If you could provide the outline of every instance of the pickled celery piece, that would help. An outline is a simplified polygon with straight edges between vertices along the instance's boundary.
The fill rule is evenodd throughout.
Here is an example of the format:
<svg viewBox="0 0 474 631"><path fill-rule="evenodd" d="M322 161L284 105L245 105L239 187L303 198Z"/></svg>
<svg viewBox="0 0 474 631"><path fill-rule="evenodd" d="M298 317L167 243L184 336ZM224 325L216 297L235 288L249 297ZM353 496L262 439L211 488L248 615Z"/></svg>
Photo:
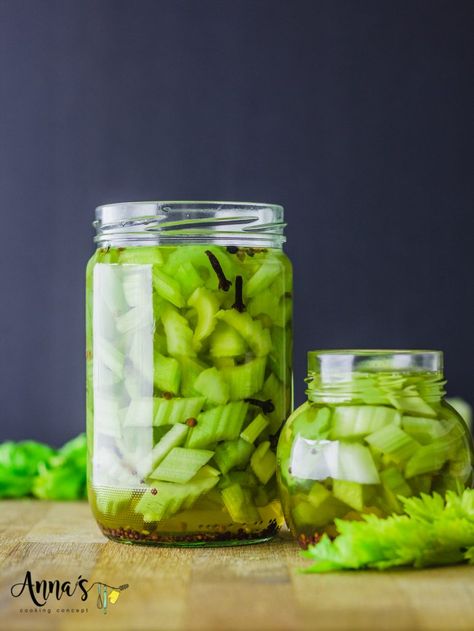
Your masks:
<svg viewBox="0 0 474 631"><path fill-rule="evenodd" d="M286 419L288 411L291 407L291 393L287 387L286 389L272 371L264 383L261 396L262 400L270 400L274 406L274 410L267 414L270 423L269 430L271 434L276 433L280 428Z"/></svg>
<svg viewBox="0 0 474 631"><path fill-rule="evenodd" d="M223 502L232 520L238 523L250 523L258 521L260 520L259 514L251 499L250 494L243 488L239 484L235 483L223 490L221 494Z"/></svg>
<svg viewBox="0 0 474 631"><path fill-rule="evenodd" d="M227 474L231 469L244 467L248 464L250 457L254 450L254 446L241 438L229 441L225 441L217 445L215 452L214 459L222 473Z"/></svg>
<svg viewBox="0 0 474 631"><path fill-rule="evenodd" d="M155 353L154 358L154 385L160 390L177 394L179 391L181 376L181 368L179 363L176 359L164 356L159 353Z"/></svg>
<svg viewBox="0 0 474 631"><path fill-rule="evenodd" d="M195 328L193 339L195 348L199 349L202 341L206 339L211 334L215 327L217 322L215 316L219 310L219 301L214 293L203 287L198 287L193 293L188 300L188 305L196 309L197 315L197 324Z"/></svg>
<svg viewBox="0 0 474 631"><path fill-rule="evenodd" d="M362 511L370 494L368 491L369 487L356 482L337 479L333 481L333 490L332 490L334 497L350 507L358 511Z"/></svg>
<svg viewBox="0 0 474 631"><path fill-rule="evenodd" d="M139 513L143 515L143 519L147 523L163 520L171 517L179 511L192 507L199 497L213 488L218 483L219 478L211 468L203 467L189 482L182 484L158 481L153 484L152 488L146 490L135 507L135 513Z"/></svg>
<svg viewBox="0 0 474 631"><path fill-rule="evenodd" d="M164 481L180 483L185 483L195 476L200 468L206 464L214 455L214 451L177 447L173 447L149 477L153 479Z"/></svg>
<svg viewBox="0 0 474 631"><path fill-rule="evenodd" d="M346 443L341 441L334 443L336 447L334 453L328 451L327 458L330 470L334 479L344 480L356 482L363 484L378 484L380 481L378 472L376 468L371 454L368 448L360 444L354 443ZM337 460L334 463L334 456Z"/></svg>
<svg viewBox="0 0 474 631"><path fill-rule="evenodd" d="M292 424L294 435L299 434L308 439L323 439L327 437L330 424L331 412L329 408L325 407L321 408L317 408L307 402L300 407L301 412L296 417Z"/></svg>
<svg viewBox="0 0 474 631"><path fill-rule="evenodd" d="M451 445L442 439L437 439L431 443L420 447L408 461L405 470L405 474L407 479L423 474L435 472L439 471L447 460Z"/></svg>
<svg viewBox="0 0 474 631"><path fill-rule="evenodd" d="M334 519L342 517L349 511L349 507L330 495L316 507L310 502L295 497L295 505L292 511L292 517L296 525L304 528L309 527L312 529L324 526L334 521Z"/></svg>
<svg viewBox="0 0 474 631"><path fill-rule="evenodd" d="M403 430L416 440L423 445L429 443L443 435L446 431L444 427L440 421L423 417L403 416L401 425Z"/></svg>
<svg viewBox="0 0 474 631"><path fill-rule="evenodd" d="M215 407L199 414L196 426L192 428L188 436L187 447L194 448L203 448L216 442L222 440L233 440L238 438L248 409L248 404L243 402L232 402L225 405Z"/></svg>
<svg viewBox="0 0 474 631"><path fill-rule="evenodd" d="M260 413L240 434L241 438L248 442L253 444L258 437L265 428L269 425L269 421Z"/></svg>
<svg viewBox="0 0 474 631"><path fill-rule="evenodd" d="M160 269L154 266L152 274L154 288L160 296L171 303L176 307L180 308L184 306L185 302L181 290L179 282Z"/></svg>
<svg viewBox="0 0 474 631"><path fill-rule="evenodd" d="M265 370L266 359L263 357L258 357L253 360L247 362L243 364L228 368L222 368L222 374L229 386L229 398L232 400L239 400L248 398L260 391L263 385Z"/></svg>
<svg viewBox="0 0 474 631"><path fill-rule="evenodd" d="M405 414L423 416L435 418L436 416L436 412L418 394L405 393L405 394L397 399L397 405Z"/></svg>
<svg viewBox="0 0 474 631"><path fill-rule="evenodd" d="M173 448L180 446L184 441L187 435L189 429L187 425L179 423L175 423L165 434L154 447L152 451L152 469L155 469Z"/></svg>
<svg viewBox="0 0 474 631"><path fill-rule="evenodd" d="M110 516L115 516L129 504L133 498L133 491L126 489L115 489L113 493L105 495L98 493L95 498L95 505L100 513Z"/></svg>
<svg viewBox="0 0 474 631"><path fill-rule="evenodd" d="M172 356L177 357L183 356L188 357L196 357L196 352L192 344L193 338L193 332L189 325L187 320L182 316L171 306L165 306L161 312L161 317L163 324L166 337L168 353Z"/></svg>
<svg viewBox="0 0 474 631"><path fill-rule="evenodd" d="M269 258L264 261L263 263L246 283L246 287L245 294L247 298L250 298L257 295L268 287L282 271L280 265L277 264L276 261Z"/></svg>
<svg viewBox="0 0 474 631"><path fill-rule="evenodd" d="M210 353L213 358L221 358L234 357L244 355L247 349L247 345L243 339L235 329L227 325L223 322L218 322L214 330L209 339L210 343Z"/></svg>
<svg viewBox="0 0 474 631"><path fill-rule="evenodd" d="M388 425L400 425L400 414L395 410L391 408L382 406L339 406L334 409L330 437L333 439L344 438L361 437L374 432Z"/></svg>
<svg viewBox="0 0 474 631"><path fill-rule="evenodd" d="M234 309L220 310L215 317L224 322L235 329L247 343L254 354L259 357L269 354L272 347L272 343L269 331L263 328L261 324L258 320L253 320L251 316L246 312L240 313Z"/></svg>
<svg viewBox="0 0 474 631"><path fill-rule="evenodd" d="M159 266L163 264L163 256L161 250L155 246L139 246L141 247L123 248L119 251L118 259L118 263L122 264L145 265L157 265Z"/></svg>
<svg viewBox="0 0 474 631"><path fill-rule="evenodd" d="M194 389L205 397L211 404L220 405L227 403L230 393L230 389L223 374L214 367L205 370L200 373L194 384Z"/></svg>
<svg viewBox="0 0 474 631"><path fill-rule="evenodd" d="M207 369L208 366L194 358L182 356L178 359L181 365L181 394L185 397L195 397L199 393L195 390L194 385L201 372Z"/></svg>
<svg viewBox="0 0 474 631"><path fill-rule="evenodd" d="M388 506L389 512L393 511L398 513L402 512L402 506L397 496L409 497L413 494L412 490L401 473L400 470L395 467L391 467L380 472L380 476L383 488L384 497Z"/></svg>
<svg viewBox="0 0 474 631"><path fill-rule="evenodd" d="M255 318L262 314L268 315L272 322L276 324L275 320L280 314L280 310L279 306L280 296L274 292L270 288L259 293L248 302L247 311L254 318ZM280 321L277 325L281 325Z"/></svg>
<svg viewBox="0 0 474 631"><path fill-rule="evenodd" d="M197 287L201 287L204 283L203 279L191 262L185 261L178 268L175 275L176 278L180 284L183 295L187 299L194 292Z"/></svg>
<svg viewBox="0 0 474 631"><path fill-rule="evenodd" d="M366 437L366 441L371 445L388 455L396 462L401 462L409 458L420 448L420 444L413 439L405 432L395 425L389 425L373 433Z"/></svg>
<svg viewBox="0 0 474 631"><path fill-rule="evenodd" d="M226 488L236 483L244 488L251 489L252 493L256 492L258 488L262 488L253 472L248 470L233 470L226 474L222 475L217 488L221 490Z"/></svg>
<svg viewBox="0 0 474 631"><path fill-rule="evenodd" d="M265 441L258 446L251 458L251 468L259 480L264 484L268 482L275 472L276 468L276 456L270 449L270 441Z"/></svg>
<svg viewBox="0 0 474 631"><path fill-rule="evenodd" d="M175 398L171 399L159 398L154 398L154 419L153 423L155 426L168 425L179 423L183 423L189 418L196 418L202 408L204 401L204 397L191 397L187 398Z"/></svg>

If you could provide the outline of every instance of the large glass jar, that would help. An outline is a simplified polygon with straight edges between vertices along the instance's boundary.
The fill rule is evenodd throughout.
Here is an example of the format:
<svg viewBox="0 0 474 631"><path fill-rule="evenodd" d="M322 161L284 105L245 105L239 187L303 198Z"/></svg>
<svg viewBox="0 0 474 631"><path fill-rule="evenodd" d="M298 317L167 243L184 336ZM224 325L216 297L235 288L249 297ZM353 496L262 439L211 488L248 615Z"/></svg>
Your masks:
<svg viewBox="0 0 474 631"><path fill-rule="evenodd" d="M89 460L88 478L90 506L104 534L115 541L152 544L195 545L249 543L267 540L275 534L283 522L276 481L276 446L281 426L292 408L291 336L292 304L292 267L283 252L283 208L274 205L219 202L144 202L101 206L96 211L97 247L87 269L87 413Z"/></svg>
<svg viewBox="0 0 474 631"><path fill-rule="evenodd" d="M278 478L284 514L291 531L303 547L315 542L325 533L332 537L337 535L336 518L360 519L363 514L372 513L380 517L402 512L402 498L432 492L443 494L448 490L460 491L473 483L472 439L464 422L457 412L444 401L443 356L439 351L371 351L343 350L310 352L308 356L308 401L295 410L285 425L279 440L278 451Z"/></svg>

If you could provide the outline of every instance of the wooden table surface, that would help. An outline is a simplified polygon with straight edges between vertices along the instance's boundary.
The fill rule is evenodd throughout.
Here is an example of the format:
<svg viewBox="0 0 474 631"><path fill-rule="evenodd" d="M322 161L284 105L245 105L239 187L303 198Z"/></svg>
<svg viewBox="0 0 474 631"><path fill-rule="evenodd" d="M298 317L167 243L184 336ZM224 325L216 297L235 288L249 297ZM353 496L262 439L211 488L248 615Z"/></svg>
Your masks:
<svg viewBox="0 0 474 631"><path fill-rule="evenodd" d="M474 630L474 567L455 567L417 571L369 572L351 572L322 575L304 575L297 571L305 562L298 556L298 548L287 534L267 544L227 548L194 549L152 548L119 544L107 541L98 530L86 503L60 503L20 500L0 502L0 630L11 631L18 629L79 630L149 630L268 630L314 629L323 630L382 630L389 629L418 630ZM120 593L117 603L108 605L107 613L97 607L97 586L92 588L85 602L76 595L58 600L51 595L45 606L35 608L27 588L17 597L12 596L11 587L19 583L13 593L18 593L29 569L32 580L70 580L74 586L80 575L89 581L88 586L97 581L113 586L130 585Z"/></svg>

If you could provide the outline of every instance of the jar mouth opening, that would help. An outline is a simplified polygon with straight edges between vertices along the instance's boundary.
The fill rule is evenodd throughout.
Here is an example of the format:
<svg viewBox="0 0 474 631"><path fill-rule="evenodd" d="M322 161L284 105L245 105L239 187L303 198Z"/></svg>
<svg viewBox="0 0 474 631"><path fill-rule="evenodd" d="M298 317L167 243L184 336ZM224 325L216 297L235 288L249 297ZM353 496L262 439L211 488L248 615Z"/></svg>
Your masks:
<svg viewBox="0 0 474 631"><path fill-rule="evenodd" d="M284 210L281 205L249 202L217 201L139 201L104 204L97 207L95 211L96 220L93 224L97 231L96 242L102 244L144 243L173 242L182 239L206 242L218 240L228 243L237 240L269 246L281 247L284 242Z"/></svg>
<svg viewBox="0 0 474 631"><path fill-rule="evenodd" d="M412 372L443 373L443 352L439 350L421 349L329 349L308 351L308 374L320 374L324 377L337 375L339 378L357 372Z"/></svg>

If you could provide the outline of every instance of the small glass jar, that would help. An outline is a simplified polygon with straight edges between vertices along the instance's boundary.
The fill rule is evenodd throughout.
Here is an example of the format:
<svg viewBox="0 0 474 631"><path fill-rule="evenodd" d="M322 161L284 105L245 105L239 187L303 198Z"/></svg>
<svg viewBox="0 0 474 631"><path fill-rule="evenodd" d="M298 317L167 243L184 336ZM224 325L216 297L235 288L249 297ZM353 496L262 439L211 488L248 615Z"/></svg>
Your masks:
<svg viewBox="0 0 474 631"><path fill-rule="evenodd" d="M97 249L87 267L87 413L89 457L88 482L90 505L104 535L116 541L160 545L220 545L264 541L275 535L283 522L276 481L276 445L281 427L292 407L291 334L292 308L292 267L283 252L283 208L274 205L219 202L141 202L102 206L96 209Z"/></svg>
<svg viewBox="0 0 474 631"><path fill-rule="evenodd" d="M462 418L444 399L443 354L438 351L386 350L342 350L338 351L316 351L308 353L308 401L295 410L284 426L278 445L278 478L284 514L291 531L303 547L318 541L324 532L332 537L337 535L335 519L360 519L363 514L373 513L379 517L402 512L402 502L400 498L435 492L443 495L448 490L459 492L473 483L472 438Z"/></svg>

